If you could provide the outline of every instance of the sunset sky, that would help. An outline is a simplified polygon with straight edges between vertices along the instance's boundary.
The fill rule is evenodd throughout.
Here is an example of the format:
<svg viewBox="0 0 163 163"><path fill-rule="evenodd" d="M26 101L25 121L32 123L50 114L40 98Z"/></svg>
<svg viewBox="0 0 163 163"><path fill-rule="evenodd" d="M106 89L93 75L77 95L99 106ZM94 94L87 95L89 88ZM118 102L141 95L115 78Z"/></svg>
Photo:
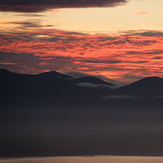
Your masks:
<svg viewBox="0 0 163 163"><path fill-rule="evenodd" d="M14 72L34 74L53 70L58 72L65 73L72 75L88 74L101 76L120 81L124 83L129 83L148 76L156 76L163 77L163 0L0 0L0 68L4 68Z"/></svg>

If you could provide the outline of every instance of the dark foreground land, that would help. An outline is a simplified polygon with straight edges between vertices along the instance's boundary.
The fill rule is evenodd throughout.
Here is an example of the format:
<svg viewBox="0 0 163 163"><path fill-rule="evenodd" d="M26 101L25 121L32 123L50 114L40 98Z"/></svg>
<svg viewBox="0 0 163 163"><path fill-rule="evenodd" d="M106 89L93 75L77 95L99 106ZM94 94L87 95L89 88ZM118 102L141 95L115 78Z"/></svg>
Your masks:
<svg viewBox="0 0 163 163"><path fill-rule="evenodd" d="M163 156L163 150L163 79L155 77L143 79L130 85L115 89L108 88L114 84L104 82L98 79L92 78L73 79L70 77L56 72L52 72L35 75L22 75L13 73L6 70L0 70L0 122L0 157L5 157L58 156L96 155L132 155ZM80 87L76 82L87 82L87 80L98 86L93 89Z"/></svg>
<svg viewBox="0 0 163 163"><path fill-rule="evenodd" d="M20 107L18 108L12 108L2 109L0 116L0 128L1 132L0 137L0 157L18 157L41 156L64 156L87 155L132 155L163 156L163 112L162 108L147 108L135 106L127 108L126 106L120 107L113 106L100 108L82 107L61 107L49 108L45 106L33 107Z"/></svg>

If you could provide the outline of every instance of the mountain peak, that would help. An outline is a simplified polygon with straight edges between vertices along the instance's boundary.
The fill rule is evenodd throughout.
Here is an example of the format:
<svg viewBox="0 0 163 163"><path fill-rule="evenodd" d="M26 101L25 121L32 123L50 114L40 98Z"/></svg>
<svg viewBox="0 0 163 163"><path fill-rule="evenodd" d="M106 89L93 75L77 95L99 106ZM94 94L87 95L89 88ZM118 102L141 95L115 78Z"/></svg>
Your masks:
<svg viewBox="0 0 163 163"><path fill-rule="evenodd" d="M70 79L74 78L68 75L62 74L55 71L47 71L49 72L44 72L40 74L37 75L40 75L51 76L63 79Z"/></svg>
<svg viewBox="0 0 163 163"><path fill-rule="evenodd" d="M134 95L149 96L162 95L163 93L163 79L159 77L155 76L151 77L147 77L130 84L122 87L118 88L116 91L117 94Z"/></svg>
<svg viewBox="0 0 163 163"><path fill-rule="evenodd" d="M163 83L163 79L159 77L155 76L151 77L146 77L142 79L131 84L131 85L136 84L141 84L143 87L143 84L146 88L147 85L155 85L162 84Z"/></svg>
<svg viewBox="0 0 163 163"><path fill-rule="evenodd" d="M162 79L161 80L163 79L157 76L150 76L152 77L147 77L143 79L160 79L158 80Z"/></svg>
<svg viewBox="0 0 163 163"><path fill-rule="evenodd" d="M55 71L46 71L48 72L43 72L39 74L45 75L43 74L55 74L56 76L57 72Z"/></svg>

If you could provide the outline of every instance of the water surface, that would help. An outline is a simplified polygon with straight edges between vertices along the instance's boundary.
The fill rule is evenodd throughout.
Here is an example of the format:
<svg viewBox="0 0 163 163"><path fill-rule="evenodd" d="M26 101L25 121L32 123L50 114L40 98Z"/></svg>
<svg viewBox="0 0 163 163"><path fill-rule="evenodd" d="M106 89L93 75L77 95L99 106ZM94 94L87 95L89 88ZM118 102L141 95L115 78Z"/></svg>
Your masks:
<svg viewBox="0 0 163 163"><path fill-rule="evenodd" d="M72 156L70 157L48 157L30 158L26 158L12 159L8 159L0 160L0 163L110 163L132 163L162 163L163 161L163 157L158 157L140 156L91 156L87 157L79 156L81 157L77 156L73 157Z"/></svg>

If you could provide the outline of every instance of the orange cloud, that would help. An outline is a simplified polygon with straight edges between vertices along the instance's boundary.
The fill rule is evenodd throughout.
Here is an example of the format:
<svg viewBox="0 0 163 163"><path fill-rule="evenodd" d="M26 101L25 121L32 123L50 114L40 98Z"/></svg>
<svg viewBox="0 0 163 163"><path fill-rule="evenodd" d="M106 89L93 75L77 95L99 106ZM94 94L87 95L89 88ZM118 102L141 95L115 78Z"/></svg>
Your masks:
<svg viewBox="0 0 163 163"><path fill-rule="evenodd" d="M13 63L16 65L12 65L12 69L20 67L20 65L22 69L24 65L32 66L31 72L35 73L43 71L50 70L62 71L70 69L74 70L78 70L84 73L88 73L96 75L103 75L113 79L117 79L126 82L133 81L136 77L138 78L148 76L162 76L163 70L163 57L162 59L163 51L162 47L163 43L163 31L129 31L124 35L119 35L113 36L98 34L91 35L67 31L51 30L36 30L38 31L26 32L18 34L5 33L1 35L0 42L0 58L2 63L6 66L5 62L6 63ZM0 65L2 68L3 66L1 63Z"/></svg>
<svg viewBox="0 0 163 163"><path fill-rule="evenodd" d="M6 62L2 62L4 63L0 63L0 65L15 65L15 63L7 62L9 63Z"/></svg>
<svg viewBox="0 0 163 163"><path fill-rule="evenodd" d="M135 15L142 15L151 14L148 12L138 12L140 13L135 13Z"/></svg>

